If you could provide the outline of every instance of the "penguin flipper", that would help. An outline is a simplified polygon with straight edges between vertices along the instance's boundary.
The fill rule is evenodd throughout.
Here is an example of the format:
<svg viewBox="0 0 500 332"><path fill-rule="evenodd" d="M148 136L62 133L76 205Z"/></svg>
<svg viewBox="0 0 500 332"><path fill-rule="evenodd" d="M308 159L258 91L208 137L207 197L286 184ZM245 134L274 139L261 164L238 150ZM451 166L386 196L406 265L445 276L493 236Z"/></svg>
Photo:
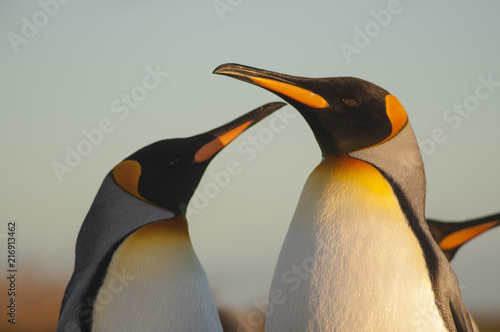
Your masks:
<svg viewBox="0 0 500 332"><path fill-rule="evenodd" d="M474 330L472 323L472 319L469 314L462 301L460 296L454 296L450 301L450 308L457 332L473 332Z"/></svg>

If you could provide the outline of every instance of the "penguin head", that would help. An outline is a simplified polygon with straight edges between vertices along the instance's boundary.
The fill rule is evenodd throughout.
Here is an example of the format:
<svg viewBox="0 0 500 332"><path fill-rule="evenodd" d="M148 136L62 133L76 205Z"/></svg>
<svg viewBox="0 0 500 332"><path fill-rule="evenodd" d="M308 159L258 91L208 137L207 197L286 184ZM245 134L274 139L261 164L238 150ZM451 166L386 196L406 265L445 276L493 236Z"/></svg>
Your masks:
<svg viewBox="0 0 500 332"><path fill-rule="evenodd" d="M427 223L432 236L450 262L459 248L471 240L477 237L487 231L495 227L500 226L500 214L496 214L485 217L461 222L443 222L431 219L427 219Z"/></svg>
<svg viewBox="0 0 500 332"><path fill-rule="evenodd" d="M346 154L380 144L396 136L408 122L407 114L398 99L382 88L376 85L358 78L350 77L316 78L297 77L240 65L234 64L224 64L215 69L214 73L230 76L262 87L278 95L295 107L306 120L313 131L324 157L337 154Z"/></svg>
<svg viewBox="0 0 500 332"><path fill-rule="evenodd" d="M249 128L286 104L279 102L267 104L248 113L222 126L202 134L187 138L171 139L156 142L137 151L115 166L111 173L114 180L121 188L140 199L168 210L178 215L185 216L187 206L209 163L224 147Z"/></svg>

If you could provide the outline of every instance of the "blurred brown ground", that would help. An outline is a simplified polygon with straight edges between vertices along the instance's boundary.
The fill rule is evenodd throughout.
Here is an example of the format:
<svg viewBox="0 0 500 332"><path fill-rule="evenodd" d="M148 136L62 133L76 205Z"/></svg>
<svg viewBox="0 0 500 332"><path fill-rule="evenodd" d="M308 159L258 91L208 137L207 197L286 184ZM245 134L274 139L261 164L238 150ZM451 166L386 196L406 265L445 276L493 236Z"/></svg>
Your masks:
<svg viewBox="0 0 500 332"><path fill-rule="evenodd" d="M19 267L16 280L16 325L7 322L8 317L6 314L6 306L9 300L7 293L9 282L6 278L2 278L0 282L0 307L2 311L0 323L0 331L41 332L50 331L54 331L57 324L62 297L66 286L66 279L56 280L41 278L38 277L38 270L31 268L27 268Z"/></svg>
<svg viewBox="0 0 500 332"><path fill-rule="evenodd" d="M29 269L23 268L18 274L16 294L16 322L15 326L7 322L8 319L6 306L9 300L7 295L8 281L5 277L1 279L0 284L0 306L2 309L0 324L0 331L5 332L9 331L24 332L43 332L54 331L56 327L61 303L68 276L61 277L60 280L41 278L35 269ZM264 316L257 308L250 308L248 309L223 309L220 311L221 321L226 332L260 332L264 331ZM500 317L481 317L476 315L475 317L481 332L500 332Z"/></svg>

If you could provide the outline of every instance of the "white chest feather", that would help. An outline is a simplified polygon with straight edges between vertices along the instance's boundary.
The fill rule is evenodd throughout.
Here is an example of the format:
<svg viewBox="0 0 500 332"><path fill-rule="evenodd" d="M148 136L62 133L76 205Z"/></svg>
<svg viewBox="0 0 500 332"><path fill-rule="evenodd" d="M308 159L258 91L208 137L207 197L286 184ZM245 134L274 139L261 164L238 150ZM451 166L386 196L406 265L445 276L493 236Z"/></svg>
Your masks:
<svg viewBox="0 0 500 332"><path fill-rule="evenodd" d="M305 186L281 251L271 287L266 330L271 331L447 331L436 306L421 247L408 225L390 186L376 169L370 165L347 157L334 160L326 160L311 174Z"/></svg>
<svg viewBox="0 0 500 332"><path fill-rule="evenodd" d="M222 331L215 305L206 275L193 249L186 229L181 220L169 220L159 222L143 227L127 238L116 251L111 261L102 286L98 292L94 308L92 332L109 331Z"/></svg>

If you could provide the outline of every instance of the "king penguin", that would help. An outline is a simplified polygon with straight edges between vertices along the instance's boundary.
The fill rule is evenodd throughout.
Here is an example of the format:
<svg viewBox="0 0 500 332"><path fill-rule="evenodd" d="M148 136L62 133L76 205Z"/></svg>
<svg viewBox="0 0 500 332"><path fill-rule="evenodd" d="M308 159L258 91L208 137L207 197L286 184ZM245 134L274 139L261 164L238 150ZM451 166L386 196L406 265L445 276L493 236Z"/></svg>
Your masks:
<svg viewBox="0 0 500 332"><path fill-rule="evenodd" d="M500 225L500 213L491 215L480 218L457 222L445 222L432 219L427 219L428 226L433 237L449 261L453 259L457 251L466 243L487 231L492 229L499 225ZM472 316L470 316L474 332L479 332L479 329L475 321Z"/></svg>
<svg viewBox="0 0 500 332"><path fill-rule="evenodd" d="M217 153L246 130L286 104L277 102L264 105L222 126L202 134L187 138L162 140L140 149L118 164L105 178L82 225L77 239L74 271L64 294L57 331L223 331L207 278L191 244L186 217L186 207L208 165Z"/></svg>
<svg viewBox="0 0 500 332"><path fill-rule="evenodd" d="M460 247L474 238L495 227L500 225L500 213L479 218L458 222L444 222L432 219L427 219L428 225L433 237L443 251L448 260L451 261Z"/></svg>
<svg viewBox="0 0 500 332"><path fill-rule="evenodd" d="M473 331L469 315L463 303L457 279L447 259L432 237L425 219L425 177L423 164L417 143L404 108L395 96L375 84L354 77L313 78L297 77L235 64L226 64L218 67L214 72L242 80L266 89L278 95L297 109L309 124L321 149L323 159L307 179L279 255L271 286L266 323L266 331Z"/></svg>

